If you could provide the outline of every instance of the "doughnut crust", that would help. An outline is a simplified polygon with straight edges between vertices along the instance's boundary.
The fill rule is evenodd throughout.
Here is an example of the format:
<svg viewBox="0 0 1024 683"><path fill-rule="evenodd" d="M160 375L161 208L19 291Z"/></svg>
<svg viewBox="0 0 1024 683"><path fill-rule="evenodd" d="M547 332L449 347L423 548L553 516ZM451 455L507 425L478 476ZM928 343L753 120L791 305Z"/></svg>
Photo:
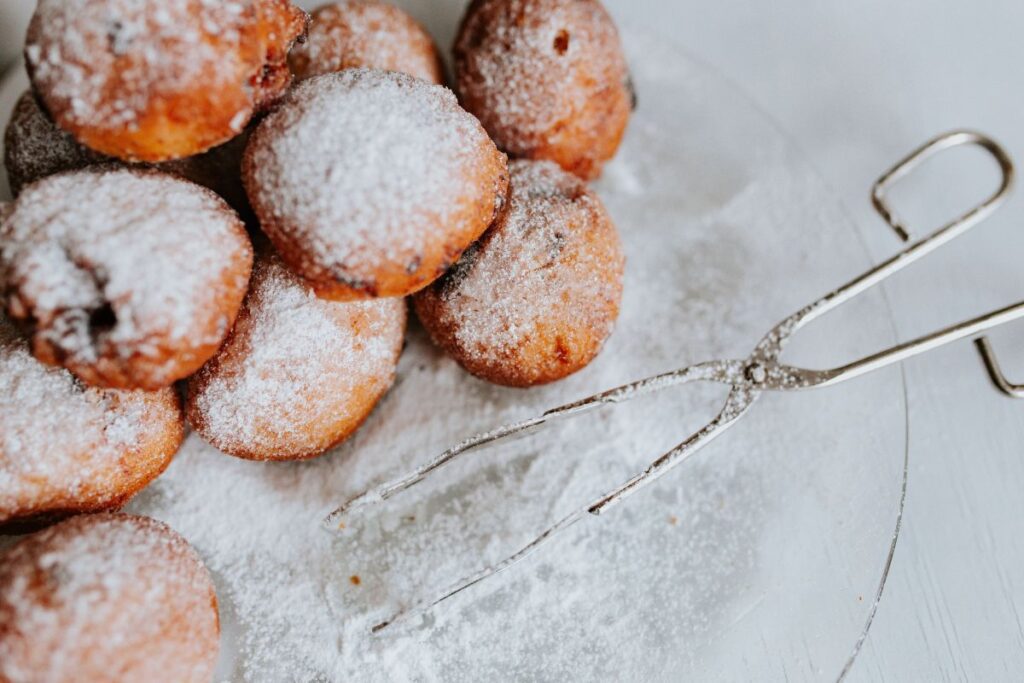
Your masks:
<svg viewBox="0 0 1024 683"><path fill-rule="evenodd" d="M497 384L525 387L556 381L584 367L594 359L613 330L621 302L624 259L618 234L599 199L582 181L551 163L520 160L510 163L511 185L509 208L446 275L414 298L415 312L436 343L473 375Z"/></svg>
<svg viewBox="0 0 1024 683"><path fill-rule="evenodd" d="M245 293L252 262L252 248L240 219L226 203L207 189L155 171L93 167L84 170L50 176L22 190L0 232L0 283L9 314L31 331L33 352L42 362L66 367L85 382L100 387L157 390L195 372L214 353L228 333Z"/></svg>
<svg viewBox="0 0 1024 683"><path fill-rule="evenodd" d="M168 465L183 439L184 420L179 400L173 388L154 392L102 390L84 386L66 370L45 366L30 355L27 342L18 335L12 324L0 315L0 417L0 532L7 533L33 528L72 514L118 508L159 475Z"/></svg>
<svg viewBox="0 0 1024 683"><path fill-rule="evenodd" d="M9 683L73 682L82 683L173 681L183 683L206 683L211 680L219 647L219 619L213 582L197 554L179 534L154 519L116 514L79 516L24 539L0 555L0 680Z"/></svg>
<svg viewBox="0 0 1024 683"><path fill-rule="evenodd" d="M293 73L298 80L345 69L363 67L402 72L436 84L442 84L444 79L440 56L432 39L423 27L404 11L390 4L373 0L345 0L324 5L313 11L308 35L305 42L296 46L288 56Z"/></svg>
<svg viewBox="0 0 1024 683"><path fill-rule="evenodd" d="M94 151L80 144L70 135L55 126L30 90L26 91L17 101L6 129L4 142L6 167L12 192L16 197L23 187L35 181L60 172L77 170L96 164L116 164L117 160ZM154 165L160 170L204 186L214 191L240 212L248 212L248 203L241 183L240 164L247 137L244 133L224 144L198 155Z"/></svg>
<svg viewBox="0 0 1024 683"><path fill-rule="evenodd" d="M286 55L292 43L305 32L307 16L287 0L247 0L243 2L210 2L206 0L40 0L28 30L25 52L27 68L36 93L59 127L93 150L129 161L157 162L199 154L238 135L256 112L278 98L291 82Z"/></svg>
<svg viewBox="0 0 1024 683"><path fill-rule="evenodd" d="M405 301L396 298L356 302L335 302L319 298L302 279L292 274L275 255L258 258L249 293L231 335L216 356L188 381L187 415L194 429L217 448L234 456L257 460L291 460L315 457L349 436L360 426L393 382L403 343L406 320Z"/></svg>
<svg viewBox="0 0 1024 683"><path fill-rule="evenodd" d="M614 156L623 136L633 103L633 94L618 32L606 10L598 0L473 0L463 20L454 47L455 86L464 107L478 117L499 147L514 157L551 160L587 181L599 177L604 163Z"/></svg>
<svg viewBox="0 0 1024 683"><path fill-rule="evenodd" d="M261 226L289 266L312 283L320 296L342 301L364 298L405 296L424 287L441 275L486 228L503 206L508 183L506 157L498 151L476 119L461 109L451 91L404 74L365 69L352 69L315 77L299 83L253 132L243 159L243 182Z"/></svg>

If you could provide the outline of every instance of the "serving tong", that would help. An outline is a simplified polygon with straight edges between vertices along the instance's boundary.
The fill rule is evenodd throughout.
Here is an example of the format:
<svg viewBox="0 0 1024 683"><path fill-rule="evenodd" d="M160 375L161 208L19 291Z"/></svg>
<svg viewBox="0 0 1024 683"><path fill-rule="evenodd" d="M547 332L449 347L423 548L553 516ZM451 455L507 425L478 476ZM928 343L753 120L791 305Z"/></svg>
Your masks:
<svg viewBox="0 0 1024 683"><path fill-rule="evenodd" d="M604 513L661 477L737 423L765 392L806 390L837 384L965 338L974 338L993 382L1006 395L1024 399L1024 385L1012 384L1002 372L990 342L981 333L1024 316L1024 300L833 368L817 370L798 367L779 362L779 357L790 338L807 324L830 312L961 235L991 215L1004 203L1014 182L1014 165L1006 151L991 138L974 131L956 130L935 137L907 155L872 185L872 205L903 242L912 242L911 233L887 203L888 190L927 159L950 148L972 145L987 151L997 163L1002 177L998 189L986 200L921 239L914 241L894 256L792 314L770 330L746 359L707 361L633 382L550 410L538 416L496 428L464 440L413 471L357 495L330 513L324 523L328 528L339 531L350 529L359 515L405 491L463 455L499 441L530 431L552 422L698 380L731 386L725 405L714 419L620 486L558 520L504 560L456 581L436 597L419 601L373 627L374 633L422 614L464 590L515 565L581 520Z"/></svg>

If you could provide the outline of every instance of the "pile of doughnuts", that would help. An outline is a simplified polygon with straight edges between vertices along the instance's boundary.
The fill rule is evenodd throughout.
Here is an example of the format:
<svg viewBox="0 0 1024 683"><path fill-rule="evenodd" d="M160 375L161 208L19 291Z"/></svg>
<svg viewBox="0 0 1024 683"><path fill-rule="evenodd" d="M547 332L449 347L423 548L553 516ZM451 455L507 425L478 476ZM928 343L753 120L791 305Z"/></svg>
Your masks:
<svg viewBox="0 0 1024 683"><path fill-rule="evenodd" d="M0 214L0 532L28 531L79 513L115 510L166 469L189 426L223 453L254 460L296 460L319 456L356 431L393 384L406 331L406 296L436 346L481 380L517 388L558 381L592 362L613 330L623 292L624 257L616 227L589 186L619 147L635 100L616 27L598 0L473 0L454 42L452 92L438 50L426 30L406 13L383 2L342 0L307 14L287 0L40 0L26 37L25 57L32 87L21 97L5 130L5 162L15 198ZM209 577L187 544L159 522L97 513L64 521L13 546L0 560L0 680L209 680L217 650L216 603ZM166 586L157 605L146 600L150 583ZM108 631L102 639L85 635L101 622ZM83 612L78 591L99 602Z"/></svg>

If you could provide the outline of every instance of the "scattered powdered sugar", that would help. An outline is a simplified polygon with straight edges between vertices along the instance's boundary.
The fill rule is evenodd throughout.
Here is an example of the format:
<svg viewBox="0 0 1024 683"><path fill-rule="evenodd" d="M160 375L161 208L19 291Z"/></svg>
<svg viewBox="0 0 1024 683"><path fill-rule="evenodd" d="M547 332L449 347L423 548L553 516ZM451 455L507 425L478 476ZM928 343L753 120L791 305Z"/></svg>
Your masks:
<svg viewBox="0 0 1024 683"><path fill-rule="evenodd" d="M508 207L493 227L430 292L440 298L437 324L452 334L458 353L472 365L493 369L509 364L534 364L537 358L559 353L580 361L598 348L614 327L622 291L623 262L618 235L600 200L582 181L550 162L515 161L510 164L510 191ZM544 348L531 358L519 358L532 343L543 343L541 339L555 340L558 350ZM523 368L527 372L540 368Z"/></svg>
<svg viewBox="0 0 1024 683"><path fill-rule="evenodd" d="M147 358L173 373L177 358L167 358L167 348L179 353L219 343L230 327L237 303L231 304L231 291L244 292L248 274L249 244L240 221L224 202L203 188L156 172L97 168L53 176L28 187L19 197L4 225L0 245L0 279L6 288L9 309L16 316L31 319L38 339L57 349L69 365L87 365L102 357Z"/></svg>
<svg viewBox="0 0 1024 683"><path fill-rule="evenodd" d="M137 124L139 114L149 108L153 99L184 92L200 81L211 92L239 89L238 55L223 46L240 43L244 23L253 21L253 1L163 0L158 3L147 0L40 0L31 26L25 52L36 87L51 101L61 102L62 115L77 126L113 129Z"/></svg>
<svg viewBox="0 0 1024 683"><path fill-rule="evenodd" d="M308 285L287 270L277 257L265 257L256 263L249 294L229 339L218 354L189 382L189 417L207 439L225 451L263 459L286 459L316 455L343 438L360 423L392 383L405 331L405 302L398 298L343 303L319 299Z"/></svg>
<svg viewBox="0 0 1024 683"><path fill-rule="evenodd" d="M293 49L289 58L298 79L350 68L365 67L402 72L435 83L443 82L440 58L429 34L410 16L396 6L374 0L345 0L320 7L312 13L312 21L306 41Z"/></svg>
<svg viewBox="0 0 1024 683"><path fill-rule="evenodd" d="M481 150L493 148L476 119L460 109L451 91L404 74L363 69L353 69L309 79L296 86L278 109L268 116L253 134L244 163L247 189L262 222L286 233L288 241L314 253L317 261L341 273L398 264L416 271L416 260L445 242L444 233L460 230L451 224L470 207L495 200L489 165L494 161Z"/></svg>
<svg viewBox="0 0 1024 683"><path fill-rule="evenodd" d="M105 514L75 518L22 541L0 556L0 642L0 679L14 683L33 681L94 680L177 681L183 683L210 681L215 661L218 630L212 583L199 558L183 539L161 523L145 518Z"/></svg>
<svg viewBox="0 0 1024 683"><path fill-rule="evenodd" d="M83 386L68 371L43 365L30 354L27 343L6 319L0 317L0 436L0 522L37 512L70 508L94 508L117 501L162 470L177 447L182 430L180 409L172 389L153 394L136 391L102 390Z"/></svg>

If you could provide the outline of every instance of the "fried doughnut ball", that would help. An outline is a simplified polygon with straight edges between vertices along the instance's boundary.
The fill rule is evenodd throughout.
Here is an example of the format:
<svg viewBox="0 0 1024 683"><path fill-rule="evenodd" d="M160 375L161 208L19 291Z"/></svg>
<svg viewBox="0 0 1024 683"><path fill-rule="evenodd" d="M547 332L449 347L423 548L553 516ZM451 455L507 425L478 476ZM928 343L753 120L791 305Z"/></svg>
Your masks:
<svg viewBox="0 0 1024 683"><path fill-rule="evenodd" d="M25 56L33 87L57 124L91 149L126 160L156 162L199 154L238 135L256 112L278 98L292 82L286 55L293 42L305 32L307 16L287 0L251 0L247 2L215 2L196 0L40 0L27 32Z"/></svg>
<svg viewBox="0 0 1024 683"><path fill-rule="evenodd" d="M468 250L446 276L413 298L417 314L434 341L471 373L496 384L524 387L556 381L582 368L594 359L613 330L622 296L624 259L618 234L598 197L580 180L552 163L520 160L510 163L511 183L509 207L478 243Z"/></svg>
<svg viewBox="0 0 1024 683"><path fill-rule="evenodd" d="M79 516L24 539L0 555L0 680L7 683L70 682L80 683L173 681L177 683L207 683L212 679L219 647L219 617L213 583L199 556L182 537L161 522L148 518L117 514Z"/></svg>
<svg viewBox="0 0 1024 683"><path fill-rule="evenodd" d="M454 47L455 86L464 107L478 117L498 146L514 157L553 160L565 169L587 180L599 177L604 163L613 157L622 139L633 104L633 92L617 29L599 0L476 0L468 7Z"/></svg>
<svg viewBox="0 0 1024 683"><path fill-rule="evenodd" d="M190 424L205 439L225 453L252 460L295 460L316 457L348 437L360 426L392 384L403 343L407 315L405 301L396 298L357 302L337 302L318 298L305 281L291 273L275 255L257 258L251 289L230 337L215 357L188 381L186 410Z"/></svg>
<svg viewBox="0 0 1024 683"><path fill-rule="evenodd" d="M319 295L341 301L372 297L404 296L420 289L439 277L486 228L503 206L508 182L506 161L475 118L461 109L451 91L404 74L364 69L352 69L311 78L298 84L252 134L243 159L243 181L260 224L288 265L312 283Z"/></svg>
<svg viewBox="0 0 1024 683"><path fill-rule="evenodd" d="M300 80L319 75L351 68L365 67L401 72L441 85L444 79L440 56L432 39L423 27L404 11L390 4L373 0L344 0L339 2L322 6L313 12L308 36L304 44L297 45L290 53L289 60L294 76Z"/></svg>
<svg viewBox="0 0 1024 683"><path fill-rule="evenodd" d="M10 316L30 328L35 357L51 365L62 365L89 384L102 387L157 390L193 373L214 354L230 329L245 294L252 261L252 248L240 219L226 203L207 189L155 171L94 168L51 176L24 188L0 232L0 283Z"/></svg>
<svg viewBox="0 0 1024 683"><path fill-rule="evenodd" d="M0 435L0 531L12 532L35 527L71 514L116 509L159 475L168 465L183 439L184 419L177 395L172 388L154 392L105 390L85 387L64 369L47 367L32 357L27 344L9 321L0 315Z"/></svg>
<svg viewBox="0 0 1024 683"><path fill-rule="evenodd" d="M100 163L117 164L115 159L96 152L80 144L70 135L54 125L31 92L27 90L17 101L6 129L4 142L6 167L12 192L16 197L23 187L39 179L64 171L77 170ZM247 137L244 133L226 143L200 155L162 163L154 166L165 172L208 187L221 196L239 211L246 211L248 206L241 180L240 165Z"/></svg>

